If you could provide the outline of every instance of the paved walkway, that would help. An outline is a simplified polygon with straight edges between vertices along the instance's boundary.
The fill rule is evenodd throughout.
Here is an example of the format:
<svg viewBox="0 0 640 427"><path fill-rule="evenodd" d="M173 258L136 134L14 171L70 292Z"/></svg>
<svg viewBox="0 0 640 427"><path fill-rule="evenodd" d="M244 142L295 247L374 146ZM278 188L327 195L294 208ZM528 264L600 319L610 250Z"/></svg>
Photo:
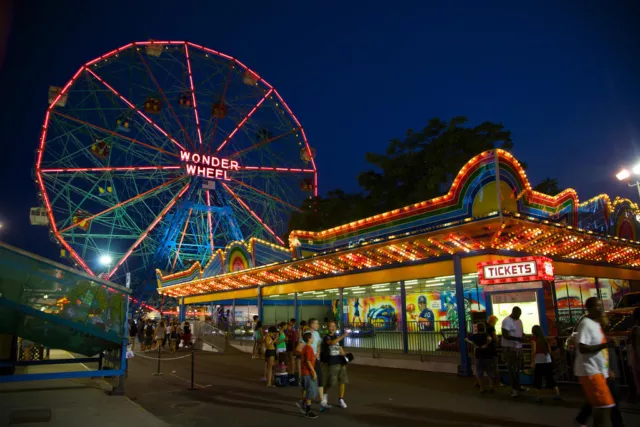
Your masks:
<svg viewBox="0 0 640 427"><path fill-rule="evenodd" d="M0 426L8 426L16 423L22 427L73 427L77 426L104 427L122 426L151 427L170 427L165 423L124 396L109 396L106 392L106 386L103 382L86 379L75 380L55 380L0 384ZM48 413L51 421L46 421Z"/></svg>
<svg viewBox="0 0 640 427"><path fill-rule="evenodd" d="M162 376L151 376L157 365L155 361L137 357L132 359L126 386L126 393L134 402L173 426L191 426L216 423L238 426L291 426L309 422L330 422L332 426L382 426L387 427L414 424L425 426L509 426L516 425L524 427L551 426L573 426L573 418L582 402L580 390L574 387L566 390L567 402L548 402L541 406L535 402L532 396L523 396L517 399L510 398L506 387L491 395L480 395L473 385L473 380L445 374L353 365L349 366L350 385L345 398L350 407L345 410L335 407L326 412L320 413L317 421L303 419L294 404L300 389L293 387L267 389L258 379L262 376L263 363L228 346L227 354L196 353L195 364L196 391L185 390L190 386L190 358L164 362L161 367ZM640 412L626 411L624 415L628 426L640 426ZM330 395L330 403L335 404L335 389ZM173 358L179 355L162 355Z"/></svg>

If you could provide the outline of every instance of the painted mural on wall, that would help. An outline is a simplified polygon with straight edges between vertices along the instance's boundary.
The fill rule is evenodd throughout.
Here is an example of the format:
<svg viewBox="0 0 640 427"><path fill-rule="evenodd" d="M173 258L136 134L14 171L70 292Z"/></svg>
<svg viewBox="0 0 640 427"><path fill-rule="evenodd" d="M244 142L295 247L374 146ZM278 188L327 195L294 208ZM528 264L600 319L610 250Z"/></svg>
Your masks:
<svg viewBox="0 0 640 427"><path fill-rule="evenodd" d="M457 310L456 290L448 290L446 291L436 291L412 293L407 293L407 303L406 310L408 322L408 329L411 331L438 331L442 329L459 327L459 320ZM485 298L484 293L475 289L469 289L464 291L464 296L466 320L471 321L471 311L482 311L486 310Z"/></svg>
<svg viewBox="0 0 640 427"><path fill-rule="evenodd" d="M347 323L353 326L364 325L373 325L380 328L385 327L393 330L397 329L397 325L403 322L403 311L401 308L400 296L394 295L392 296L379 296L346 298L344 304L344 310L346 314Z"/></svg>

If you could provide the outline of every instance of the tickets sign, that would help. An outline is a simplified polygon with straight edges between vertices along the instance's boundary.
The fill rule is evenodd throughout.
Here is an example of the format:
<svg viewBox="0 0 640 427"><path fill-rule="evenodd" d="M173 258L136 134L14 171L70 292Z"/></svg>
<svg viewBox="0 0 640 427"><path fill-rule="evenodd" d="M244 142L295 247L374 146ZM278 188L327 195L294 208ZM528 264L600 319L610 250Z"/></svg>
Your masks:
<svg viewBox="0 0 640 427"><path fill-rule="evenodd" d="M482 262L477 264L480 284L485 285L519 282L546 281L550 281L554 280L554 273L552 260L544 257L526 257L522 258L517 258L501 260Z"/></svg>

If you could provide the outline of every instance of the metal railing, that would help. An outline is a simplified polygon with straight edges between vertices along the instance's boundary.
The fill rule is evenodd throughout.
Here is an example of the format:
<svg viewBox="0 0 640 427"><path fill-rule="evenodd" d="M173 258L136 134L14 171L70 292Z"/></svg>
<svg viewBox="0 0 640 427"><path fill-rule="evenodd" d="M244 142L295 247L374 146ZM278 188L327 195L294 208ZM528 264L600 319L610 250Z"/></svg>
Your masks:
<svg viewBox="0 0 640 427"><path fill-rule="evenodd" d="M219 352L223 353L226 349L227 337L225 332L208 323L200 321L192 321L193 338L195 343L202 342L208 344Z"/></svg>
<svg viewBox="0 0 640 427"><path fill-rule="evenodd" d="M450 355L459 353L458 327L447 321L434 321L429 323L413 321L408 321L406 325L406 353L413 354ZM374 322L372 323L364 323L348 324L344 326L345 330L350 331L348 336L344 341L345 348L364 349L382 353L405 353L405 326L403 322Z"/></svg>

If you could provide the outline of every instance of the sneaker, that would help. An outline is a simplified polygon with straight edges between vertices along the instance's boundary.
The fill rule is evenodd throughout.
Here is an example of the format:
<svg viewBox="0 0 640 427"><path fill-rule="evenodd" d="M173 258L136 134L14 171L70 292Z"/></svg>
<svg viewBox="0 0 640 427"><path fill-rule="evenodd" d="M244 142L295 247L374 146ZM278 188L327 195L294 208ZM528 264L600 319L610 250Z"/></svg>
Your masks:
<svg viewBox="0 0 640 427"><path fill-rule="evenodd" d="M519 391L515 390L512 390L511 395L511 397L519 397L520 394Z"/></svg>
<svg viewBox="0 0 640 427"><path fill-rule="evenodd" d="M326 410L330 409L330 407L326 402L322 402L320 407L320 411L323 412Z"/></svg>
<svg viewBox="0 0 640 427"><path fill-rule="evenodd" d="M300 399L300 401L296 401L296 406L298 407L302 414L306 414L306 410L305 405Z"/></svg>
<svg viewBox="0 0 640 427"><path fill-rule="evenodd" d="M346 403L345 403L344 399L339 399L339 407L343 409L346 409L347 407Z"/></svg>
<svg viewBox="0 0 640 427"><path fill-rule="evenodd" d="M520 392L525 392L529 391L529 388L523 387L521 387L517 390Z"/></svg>
<svg viewBox="0 0 640 427"><path fill-rule="evenodd" d="M305 412L305 417L308 418L313 419L317 419L318 417L318 415L311 411L307 412Z"/></svg>

